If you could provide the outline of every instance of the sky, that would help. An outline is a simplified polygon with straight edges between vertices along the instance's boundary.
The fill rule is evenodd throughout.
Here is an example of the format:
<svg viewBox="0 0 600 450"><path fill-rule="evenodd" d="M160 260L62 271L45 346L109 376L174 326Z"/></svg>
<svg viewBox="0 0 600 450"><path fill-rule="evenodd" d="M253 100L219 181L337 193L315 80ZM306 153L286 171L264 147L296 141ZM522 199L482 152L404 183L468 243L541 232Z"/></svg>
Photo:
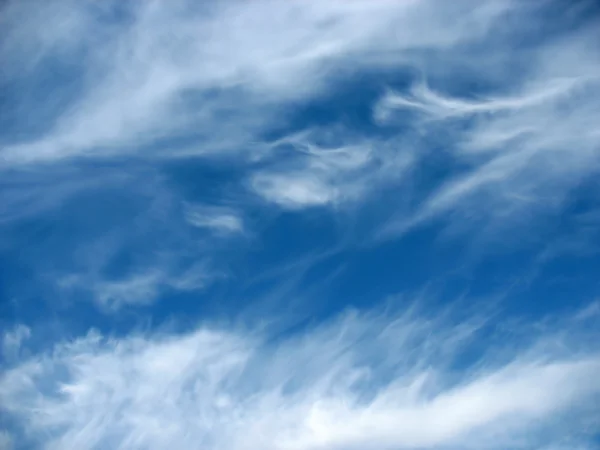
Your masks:
<svg viewBox="0 0 600 450"><path fill-rule="evenodd" d="M0 7L0 449L404 450L437 449L599 450L600 446L600 8L594 0L206 0L139 0L7 0Z"/></svg>

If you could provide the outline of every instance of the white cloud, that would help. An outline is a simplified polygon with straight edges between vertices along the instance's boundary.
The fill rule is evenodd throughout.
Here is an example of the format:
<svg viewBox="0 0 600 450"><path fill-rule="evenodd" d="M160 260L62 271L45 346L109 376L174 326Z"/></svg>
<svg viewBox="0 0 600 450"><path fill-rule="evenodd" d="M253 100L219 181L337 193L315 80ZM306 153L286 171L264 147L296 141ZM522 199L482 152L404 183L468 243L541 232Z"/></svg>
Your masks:
<svg viewBox="0 0 600 450"><path fill-rule="evenodd" d="M234 233L244 233L244 223L242 218L236 210L232 208L220 206L211 206L195 204L188 204L186 208L186 219L188 223L195 227L206 229L220 235L228 235Z"/></svg>
<svg viewBox="0 0 600 450"><path fill-rule="evenodd" d="M185 208L186 204L167 187L165 181L152 170L137 170L129 166L113 168L74 165L69 167L49 167L32 170L15 170L2 181L6 202L0 206L0 247L4 249L16 248L32 273L27 283L38 288L60 294L52 298L60 305L91 298L104 310L117 310L123 306L149 306L169 292L202 290L222 275L223 259L218 252L229 244L224 240L216 244L214 232L242 234L245 230L234 231L237 222L222 220L231 217L243 224L241 215L233 208L218 208L219 216L212 217L211 234L200 233L187 222L189 210ZM37 240L31 238L30 229L21 230L22 223L51 223L51 231Z"/></svg>
<svg viewBox="0 0 600 450"><path fill-rule="evenodd" d="M471 115L484 114L492 115L496 113L515 111L537 106L546 102L566 97L577 85L581 83L579 79L561 79L549 80L545 86L531 86L530 91L524 92L521 96L473 100L461 99L448 97L432 90L422 81L414 85L408 94L389 92L381 99L375 111L375 116L384 122L395 110L404 109L414 109L422 112L436 120L449 119L455 117L462 117Z"/></svg>
<svg viewBox="0 0 600 450"><path fill-rule="evenodd" d="M337 188L334 186L328 185L316 177L306 174L299 175L291 174L258 174L252 181L252 186L255 191L266 199L287 208L300 208L310 206L315 206L327 204L334 201L338 195Z"/></svg>
<svg viewBox="0 0 600 450"><path fill-rule="evenodd" d="M58 60L83 79L81 89L66 106L55 109L47 131L38 138L12 140L2 151L3 165L24 164L88 155L98 156L131 154L167 157L236 152L235 165L277 156L281 144L292 145L305 156L262 166L246 165L249 188L272 203L291 209L318 206L336 206L358 200L384 184L402 185L406 164L398 162L399 154L426 155L430 141L416 137L448 136L443 145L465 171L433 189L429 198L408 217L405 211L383 232L395 234L439 215L470 216L505 223L524 217L527 211L558 204L576 181L598 169L598 96L594 94L598 84L597 32L592 27L528 45L513 45L510 39L538 26L538 5L506 0L496 2L424 0L390 1L263 1L219 2L199 8L190 2L147 2L119 9L114 3L100 8L87 2L65 3L71 11L64 23L47 17L61 18L63 8L45 9L44 15L30 14L25 6L12 6L5 20L16 23L13 17L27 16L26 39L12 27L2 51L26 65L30 47L40 48L35 60ZM421 83L409 95L398 92L387 96L374 108L381 125L400 108L415 112L390 140L339 129L337 142L315 143L314 131L288 136L275 145L264 141L264 131L281 126L283 111L322 94L348 73L392 68L415 70L447 87L458 73L476 83L499 83L503 92L481 99L455 97ZM226 213L220 219L195 221L203 228L237 230L241 222ZM46 20L56 25L48 29L38 24ZM384 127L387 133L394 132L393 120ZM43 63L32 65L43 74Z"/></svg>
<svg viewBox="0 0 600 450"><path fill-rule="evenodd" d="M208 267L207 263L199 262L185 269L170 267L168 263L162 262L155 267L114 279L92 273L79 275L74 274L63 278L58 281L59 286L66 292L73 290L77 292L83 291L90 294L99 307L107 311L116 311L126 306L147 306L152 304L162 295L170 290L183 291L194 291L201 290L214 281L220 275Z"/></svg>
<svg viewBox="0 0 600 450"><path fill-rule="evenodd" d="M411 216L400 217L387 226L383 234L400 233L431 218L447 215L454 229L470 229L476 224L497 232L499 227L513 226L524 222L530 224L533 217L539 217L539 213L560 208L571 190L600 171L600 134L594 124L600 120L600 97L596 93L600 85L600 58L590 48L591 42L598 38L598 32L585 30L581 34L536 50L525 82L511 83L510 93L492 98L467 99L451 97L434 90L424 83L419 83L408 93L388 93L375 108L375 116L384 123L393 124L396 111L413 111L414 126L432 134L439 133L446 137L443 150L452 156L464 169L436 187Z"/></svg>
<svg viewBox="0 0 600 450"><path fill-rule="evenodd" d="M340 127L328 129L314 129L284 137L270 144L269 148L273 155L270 161L252 175L250 186L255 192L266 200L289 209L297 209L316 206L336 206L357 201L384 184L402 180L414 159L410 148L403 148L394 140L355 138L351 132Z"/></svg>
<svg viewBox="0 0 600 450"><path fill-rule="evenodd" d="M467 48L507 24L535 26L529 7L518 1L369 0L213 2L208 6L177 0L173 2L143 2L120 10L90 2L59 2L56 7L13 2L1 13L0 26L8 25L0 56L11 68L0 75L3 87L18 77L46 79L46 62L57 63L75 83L53 86L58 102L18 98L13 106L26 117L49 118L35 134L4 135L0 159L4 176L17 164L32 167L43 161L63 161L82 156L160 155L165 157L235 151L251 191L282 208L335 207L360 200L382 186L399 184L430 148L419 136L445 135L444 149L463 170L431 188L430 195L407 216L403 215L388 228L393 233L447 214L460 226L484 222L486 226L509 225L538 209L559 206L575 184L599 171L600 118L598 32L586 30L525 51L515 44L488 58ZM49 448L347 449L352 448L539 448L570 435L569 449L587 444L582 422L599 420L593 407L600 394L600 357L586 328L571 322L543 332L526 348L507 336L507 344L486 345L483 356L472 363L478 323L449 323L447 318L426 318L407 315L395 319L357 315L280 340L248 331L203 327L182 335L135 335L113 338L93 334L55 346L52 352L24 358L20 351L30 329L18 328L4 336L3 351L17 362L0 376L0 405L31 437ZM168 290L199 290L215 276L196 260L200 251L216 251L190 245L189 225L225 236L245 233L244 213L231 208L190 204L179 221L172 218L181 202L169 190L152 188L144 192L157 201L139 203L139 214L99 225L100 231L73 241L81 263L62 285L87 290L102 307L115 310L125 305L149 304ZM522 63L501 94L475 99L452 95L434 85L420 84L408 95L396 92L385 97L374 110L380 126L394 137L367 136L342 128L333 131L311 130L265 144L261 132L281 124L281 108L319 96L348 69L416 68L447 85L453 81L449 63L470 68L475 81L497 80L497 72L510 76L515 59ZM77 174L70 183L48 189L54 178L39 179L34 171L31 178L10 181L10 195L0 208L0 220L9 223L44 213L86 189L107 183L104 174L89 186L87 175ZM125 247L136 254L133 270L116 278L103 275ZM410 111L405 123L393 122L399 109ZM592 309L577 320L596 320ZM0 430L0 446L13 439Z"/></svg>
<svg viewBox="0 0 600 450"><path fill-rule="evenodd" d="M536 336L527 328L528 346L508 335L491 336L480 320L452 322L446 313L435 318L406 313L396 318L350 313L329 324L275 340L253 332L203 326L187 334L109 338L94 334L57 345L52 352L22 361L0 377L0 404L33 438L42 439L46 448L145 448L294 449L417 448L530 449L567 442L589 449L584 422L599 419L593 407L600 395L600 356L594 348L595 329L578 322L547 325ZM486 351L474 360L481 331L486 335Z"/></svg>
<svg viewBox="0 0 600 450"><path fill-rule="evenodd" d="M92 289L97 300L101 305L116 308L124 304L146 304L151 303L155 300L159 293L159 288L163 278L159 272L151 272L132 276L123 280L117 281L103 281L96 283Z"/></svg>
<svg viewBox="0 0 600 450"><path fill-rule="evenodd" d="M70 156L112 154L139 150L138 145L185 133L196 136L200 152L246 145L262 127L276 118L278 106L292 99L304 99L321 91L340 69L349 66L379 67L406 63L405 51L448 48L486 33L487 28L512 2L503 1L491 6L467 0L452 8L434 1L299 1L280 2L263 0L255 2L221 2L200 8L184 0L173 3L148 2L122 9L123 18L115 21L109 12L116 4L101 8L86 2L68 5L70 21L64 24L62 8L49 9L43 16L28 14L26 6L18 7L12 21L24 13L31 23L25 40L17 34L10 35L6 45L12 56L27 61L29 54L23 46L30 42L49 43L40 49L44 56L67 64L83 82L83 92L68 106L55 111L56 125L38 140L15 143L3 151L3 160L8 164L58 159ZM42 25L48 22L62 24L48 30ZM81 42L89 43L81 53Z"/></svg>

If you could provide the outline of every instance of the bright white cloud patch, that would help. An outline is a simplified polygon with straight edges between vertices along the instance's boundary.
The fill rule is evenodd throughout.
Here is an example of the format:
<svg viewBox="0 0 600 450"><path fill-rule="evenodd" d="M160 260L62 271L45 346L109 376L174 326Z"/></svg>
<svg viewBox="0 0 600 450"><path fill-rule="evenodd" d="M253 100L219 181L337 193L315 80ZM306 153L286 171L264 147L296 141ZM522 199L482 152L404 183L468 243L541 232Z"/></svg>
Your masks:
<svg viewBox="0 0 600 450"><path fill-rule="evenodd" d="M482 321L466 320L455 322L442 312L436 318L407 313L395 318L352 313L322 326L286 337L270 338L262 333L203 327L184 335L133 335L121 338L104 337L94 333L71 342L57 344L51 352L28 358L6 371L0 380L0 397L4 410L12 415L30 439L44 441L46 448L100 448L297 449L418 448L529 449L557 443L586 444L585 418L599 418L594 408L600 396L600 355L592 344L597 337L597 315L581 317L559 324L547 324L534 335L530 330L517 346L510 334L487 336L485 351L477 342L490 331Z"/></svg>

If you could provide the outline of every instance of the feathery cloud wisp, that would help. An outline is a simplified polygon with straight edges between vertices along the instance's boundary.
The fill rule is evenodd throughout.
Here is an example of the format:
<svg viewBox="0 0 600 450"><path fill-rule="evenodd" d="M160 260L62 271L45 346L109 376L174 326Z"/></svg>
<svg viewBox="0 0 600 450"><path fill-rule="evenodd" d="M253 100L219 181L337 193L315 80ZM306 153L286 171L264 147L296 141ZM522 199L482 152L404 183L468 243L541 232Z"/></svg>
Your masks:
<svg viewBox="0 0 600 450"><path fill-rule="evenodd" d="M383 234L401 233L427 220L446 215L454 227L468 229L476 223L497 232L499 228L516 225L535 210L541 213L559 209L571 190L600 171L600 134L593 124L600 119L600 96L595 94L600 87L600 58L587 47L599 36L595 30L585 30L581 34L562 43L554 43L539 49L526 82L510 84L512 93L501 97L473 99L455 98L437 92L422 81L408 93L387 93L375 108L375 116L383 123L394 123L394 115L400 111L409 112L416 127L445 137L443 150L464 168L436 187L411 216L405 216L387 225ZM574 53L582 58L572 62Z"/></svg>
<svg viewBox="0 0 600 450"><path fill-rule="evenodd" d="M17 418L27 436L45 440L49 448L163 448L168 445L184 448L263 449L352 449L368 445L380 448L538 448L555 440L568 442L569 434L585 432L578 412L586 413L600 395L600 356L593 347L595 317L581 316L564 325L548 324L535 334L527 332L528 345L514 341L510 334L493 337L481 355L477 343L481 334L490 332L480 320L453 321L449 316L427 317L412 312L395 317L350 313L328 324L285 337L273 338L257 333L203 327L184 335L133 335L116 339L95 334L57 345L51 353L36 355L13 366L0 379L1 406Z"/></svg>
<svg viewBox="0 0 600 450"><path fill-rule="evenodd" d="M54 119L35 141L18 139L2 151L3 162L11 164L86 155L100 155L139 151L139 146L172 136L188 135L195 138L198 152L247 146L254 136L277 117L279 107L289 101L310 98L335 78L329 67L343 68L349 65L385 66L402 64L406 59L401 52L422 49L442 49L480 35L492 21L504 12L508 1L491 7L467 1L469 7L440 7L437 1L336 2L226 2L198 8L185 2L169 5L153 2L117 9L122 18L110 21L115 6L98 7L86 2L69 4L71 21L63 23L61 9L50 9L45 16L27 15L32 23L24 37L16 27L10 29L3 50L5 57L20 61L31 56L22 49L40 42L53 42L40 48L40 58L56 62L82 80L81 92L65 108L61 103L52 113ZM27 5L14 5L7 12L9 24L20 23L14 18L27 12ZM71 98L72 84L55 86L55 94ZM63 24L47 30L41 23ZM468 22L476 23L477 27L465 27ZM50 35L41 37L41 30Z"/></svg>

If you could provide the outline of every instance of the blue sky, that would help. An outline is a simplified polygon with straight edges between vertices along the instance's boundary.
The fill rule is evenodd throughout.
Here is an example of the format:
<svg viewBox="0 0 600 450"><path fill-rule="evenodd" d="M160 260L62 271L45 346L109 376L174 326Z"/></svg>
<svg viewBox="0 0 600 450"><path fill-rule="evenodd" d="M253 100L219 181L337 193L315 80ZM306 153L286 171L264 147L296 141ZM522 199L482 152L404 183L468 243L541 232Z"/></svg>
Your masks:
<svg viewBox="0 0 600 450"><path fill-rule="evenodd" d="M445 449L596 449L600 443L600 133L600 13L594 1L357 0L151 1L5 1L0 12L0 307L0 447L11 449L262 449L266 450Z"/></svg>

